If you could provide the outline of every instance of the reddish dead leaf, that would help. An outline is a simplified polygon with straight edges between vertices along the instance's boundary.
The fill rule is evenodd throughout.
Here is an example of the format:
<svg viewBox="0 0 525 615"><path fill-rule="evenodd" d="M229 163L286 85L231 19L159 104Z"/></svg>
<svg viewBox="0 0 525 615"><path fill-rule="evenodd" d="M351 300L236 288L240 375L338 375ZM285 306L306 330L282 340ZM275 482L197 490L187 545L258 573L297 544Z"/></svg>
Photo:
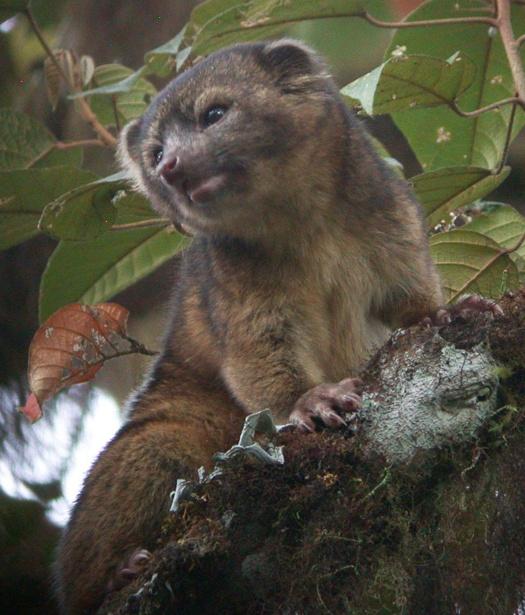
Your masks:
<svg viewBox="0 0 525 615"><path fill-rule="evenodd" d="M37 330L30 345L28 375L29 385L32 392L22 412L32 423L42 415L41 405L67 386L92 380L105 361L111 358L134 352L147 352L141 345L127 337L126 328L129 311L119 305L114 303L104 303L91 306L76 304L67 305L56 312Z"/></svg>

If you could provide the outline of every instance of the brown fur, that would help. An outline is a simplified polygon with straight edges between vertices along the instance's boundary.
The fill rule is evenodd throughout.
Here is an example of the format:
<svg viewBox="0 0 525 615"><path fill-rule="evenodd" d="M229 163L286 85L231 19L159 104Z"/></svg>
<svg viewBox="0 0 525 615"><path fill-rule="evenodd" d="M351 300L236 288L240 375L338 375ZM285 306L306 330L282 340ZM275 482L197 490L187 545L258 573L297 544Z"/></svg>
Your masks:
<svg viewBox="0 0 525 615"><path fill-rule="evenodd" d="M405 183L393 176L376 154L361 126L347 111L321 61L300 43L285 41L238 46L213 55L167 86L143 117L126 127L121 140L121 160L132 171L137 187L150 197L157 210L191 230L197 237L179 261L172 322L162 353L148 381L133 401L128 422L100 456L87 479L62 543L57 568L65 611L72 614L92 612L103 599L108 584L120 562L137 547L152 548L176 478L210 462L212 453L234 444L245 414L269 407L280 421L285 420L299 397L313 386L354 375L373 349L384 341L390 328L412 323L441 304L441 294L417 205ZM188 178L227 174L228 189L216 195L210 206L194 205L164 183L152 154L162 144L165 158L175 152L183 158ZM205 129L199 119L206 108L219 103L228 109L222 121Z"/></svg>

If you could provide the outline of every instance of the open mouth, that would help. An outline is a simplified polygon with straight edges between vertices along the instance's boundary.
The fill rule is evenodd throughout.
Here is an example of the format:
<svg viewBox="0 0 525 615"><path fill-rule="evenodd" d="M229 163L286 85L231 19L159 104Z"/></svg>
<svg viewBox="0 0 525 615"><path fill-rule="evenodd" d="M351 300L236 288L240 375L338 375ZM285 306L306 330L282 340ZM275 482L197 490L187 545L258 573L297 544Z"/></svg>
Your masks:
<svg viewBox="0 0 525 615"><path fill-rule="evenodd" d="M206 203L214 199L220 191L224 189L227 183L227 176L224 174L219 174L199 181L195 183L188 180L185 181L182 187L191 202L197 204Z"/></svg>

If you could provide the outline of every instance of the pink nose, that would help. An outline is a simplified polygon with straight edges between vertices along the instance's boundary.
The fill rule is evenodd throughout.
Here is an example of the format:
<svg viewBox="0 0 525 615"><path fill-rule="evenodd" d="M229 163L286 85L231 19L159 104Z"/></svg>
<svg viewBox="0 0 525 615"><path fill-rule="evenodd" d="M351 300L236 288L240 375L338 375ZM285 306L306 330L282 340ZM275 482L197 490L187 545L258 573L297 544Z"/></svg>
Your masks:
<svg viewBox="0 0 525 615"><path fill-rule="evenodd" d="M181 168L180 160L177 156L173 156L165 162L161 168L160 173L165 182L171 185L176 185L180 184L183 180L183 174Z"/></svg>

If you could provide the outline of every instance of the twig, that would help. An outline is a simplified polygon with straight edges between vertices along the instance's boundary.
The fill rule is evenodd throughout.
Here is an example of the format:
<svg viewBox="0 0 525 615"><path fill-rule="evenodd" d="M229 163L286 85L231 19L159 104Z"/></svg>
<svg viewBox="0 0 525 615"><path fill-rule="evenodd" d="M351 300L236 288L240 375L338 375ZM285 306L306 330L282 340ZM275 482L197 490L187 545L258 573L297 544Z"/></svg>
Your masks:
<svg viewBox="0 0 525 615"><path fill-rule="evenodd" d="M113 110L115 121L116 128L119 133L121 129L120 122L118 112L117 102L115 93L111 97Z"/></svg>
<svg viewBox="0 0 525 615"><path fill-rule="evenodd" d="M35 19L30 7L27 7L24 12L30 24L32 29L44 50L56 68L71 92L76 93L78 90L61 66L52 50L47 43L38 24ZM81 98L77 100L80 114L92 127L104 144L113 148L117 145L117 140L100 122L85 99Z"/></svg>
<svg viewBox="0 0 525 615"><path fill-rule="evenodd" d="M368 12L357 14L356 16L364 19L375 26L383 28L391 28L395 29L406 28L434 26L442 26L462 24L484 24L497 27L497 20L493 18L480 16L470 17L447 18L431 20L407 21L394 22L377 19Z"/></svg>
<svg viewBox="0 0 525 615"><path fill-rule="evenodd" d="M85 139L81 140L66 142L58 141L54 143L53 147L60 150L65 150L76 147L83 146L106 146L101 140L97 139Z"/></svg>
<svg viewBox="0 0 525 615"><path fill-rule="evenodd" d="M500 33L503 46L505 50L514 82L516 92L521 101L525 101L525 75L519 52L519 47L518 40L514 36L511 19L511 8L509 0L496 0L498 10L496 23Z"/></svg>
<svg viewBox="0 0 525 615"><path fill-rule="evenodd" d="M449 102L450 107L460 116L469 118L476 117L482 114L492 110L497 109L503 106L511 104L515 107L518 104L525 107L525 101L518 97L511 97L490 104L470 112L462 110L458 105L456 101Z"/></svg>
<svg viewBox="0 0 525 615"><path fill-rule="evenodd" d="M63 68L57 60L55 55L43 36L42 32L33 15L31 8L28 7L23 11L26 16L30 24L33 31L47 55L67 85L70 86L70 82L68 77Z"/></svg>
<svg viewBox="0 0 525 615"><path fill-rule="evenodd" d="M361 504L370 498L381 488L387 484L390 478L390 466L385 468L383 476L378 484L375 485L371 491L362 498L358 503Z"/></svg>
<svg viewBox="0 0 525 615"><path fill-rule="evenodd" d="M84 98L79 98L75 100L79 107L79 111L83 118L90 124L94 131L98 134L101 141L106 145L110 147L115 148L117 144L117 140L98 120L98 119L87 102Z"/></svg>
<svg viewBox="0 0 525 615"><path fill-rule="evenodd" d="M509 122L507 129L506 138L500 162L494 174L499 174L503 169L506 163L507 158L512 138L512 134L517 107L516 103L512 107Z"/></svg>
<svg viewBox="0 0 525 615"><path fill-rule="evenodd" d="M522 35L516 39L516 44L519 48L525 41L525 34Z"/></svg>
<svg viewBox="0 0 525 615"><path fill-rule="evenodd" d="M150 350L141 343L134 339L126 335L122 336L130 343L131 347L130 352L147 355L148 356L154 356L160 353L157 351Z"/></svg>
<svg viewBox="0 0 525 615"><path fill-rule="evenodd" d="M316 20L346 18L356 17L361 18L378 27L389 28L412 28L426 26L434 26L464 24L483 24L492 26L496 26L496 20L490 17L477 16L473 17L450 18L431 20L424 20L408 22L403 21L399 22L385 22L374 17L367 12L358 13L351 11L321 15L316 14L308 15L302 15L296 18L287 18L276 20L272 20L270 26L297 23L310 20ZM262 28L267 28L269 24L267 21L255 21L252 23L246 23L240 27L231 28L222 31L212 38L219 39L227 35L248 30L254 30ZM201 30L208 24L207 23L202 26Z"/></svg>
<svg viewBox="0 0 525 615"><path fill-rule="evenodd" d="M167 226L171 224L170 220L161 218L153 218L155 219L150 219L129 223L114 225L109 229L112 231L125 231L140 228L145 228L161 226Z"/></svg>

